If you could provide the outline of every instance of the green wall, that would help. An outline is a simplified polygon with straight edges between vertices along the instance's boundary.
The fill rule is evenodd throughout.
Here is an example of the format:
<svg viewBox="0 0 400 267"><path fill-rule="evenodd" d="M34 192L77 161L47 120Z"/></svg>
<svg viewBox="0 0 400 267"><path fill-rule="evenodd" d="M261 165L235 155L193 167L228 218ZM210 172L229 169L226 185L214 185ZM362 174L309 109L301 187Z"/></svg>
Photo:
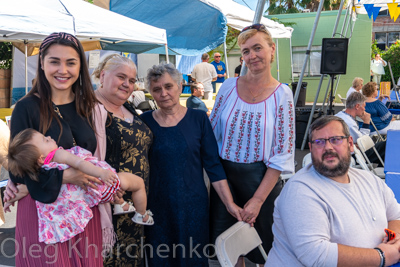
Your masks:
<svg viewBox="0 0 400 267"><path fill-rule="evenodd" d="M345 96L352 84L352 80L356 77L362 77L366 83L370 78L370 62L372 31L372 20L366 15L358 15L356 21L351 21L350 29L348 30L347 37L349 37L351 27L355 22L353 33L349 44L346 75L340 75L340 80L337 88L337 94ZM294 30L292 36L292 46L307 46L310 38L312 28L314 24L316 13L295 13L297 14L274 15L268 17L276 17L282 22L293 22L298 23L292 27ZM278 47L280 82L289 84L292 82L290 53L290 43L289 39L277 39ZM331 38L337 15L337 11L326 11L321 13L316 33L314 37L313 44L319 46L322 44L322 38ZM308 83L307 87L306 102L313 102L315 98L321 76L304 77L302 81ZM323 81L319 95L318 102L322 104L328 84L329 75ZM342 13L337 32L341 32L345 15L345 9ZM277 66L275 61L272 71L273 76L277 78ZM336 97L335 101L340 104L340 99ZM299 77L294 77L293 81L298 81ZM339 34L334 37L340 37Z"/></svg>

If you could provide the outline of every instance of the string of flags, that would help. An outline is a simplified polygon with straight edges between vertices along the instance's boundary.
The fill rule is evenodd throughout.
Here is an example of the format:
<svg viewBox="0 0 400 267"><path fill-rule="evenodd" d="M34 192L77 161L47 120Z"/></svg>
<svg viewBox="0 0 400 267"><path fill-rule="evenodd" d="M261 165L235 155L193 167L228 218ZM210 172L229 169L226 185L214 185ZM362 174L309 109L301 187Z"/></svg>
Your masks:
<svg viewBox="0 0 400 267"><path fill-rule="evenodd" d="M398 3L395 3L395 0L393 0L393 3L387 3L388 8L391 19L393 19L396 23L396 21L400 14L400 7L398 7ZM370 19L372 15L374 21L375 21L378 15L381 8L380 6L374 6L374 4L363 4L364 7ZM362 6L353 6L353 11L356 12L356 8L360 8ZM357 1L360 2L360 0Z"/></svg>

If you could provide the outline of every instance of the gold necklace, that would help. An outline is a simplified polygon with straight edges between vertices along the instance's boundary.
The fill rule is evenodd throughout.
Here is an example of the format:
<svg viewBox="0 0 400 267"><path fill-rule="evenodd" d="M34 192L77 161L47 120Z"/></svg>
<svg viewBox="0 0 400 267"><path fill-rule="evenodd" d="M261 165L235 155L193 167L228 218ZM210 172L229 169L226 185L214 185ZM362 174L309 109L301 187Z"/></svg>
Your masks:
<svg viewBox="0 0 400 267"><path fill-rule="evenodd" d="M261 90L261 94L260 92L259 94L255 96L251 90L250 88L248 89L253 97L252 101L255 102L257 97L258 97L265 92L263 91L265 90Z"/></svg>
<svg viewBox="0 0 400 267"><path fill-rule="evenodd" d="M128 118L125 118L124 113L122 107L122 105L118 106L120 107L120 111L122 115L123 116L120 116L125 122L132 123L132 120ZM106 102L110 103L110 101L108 101L108 100L102 93L99 89L97 91ZM115 112L113 112L113 114L118 114ZM103 104L104 106L104 103Z"/></svg>
<svg viewBox="0 0 400 267"><path fill-rule="evenodd" d="M128 118L125 118L124 113L121 105L120 108L122 115L124 121L128 123L132 123L132 120Z"/></svg>

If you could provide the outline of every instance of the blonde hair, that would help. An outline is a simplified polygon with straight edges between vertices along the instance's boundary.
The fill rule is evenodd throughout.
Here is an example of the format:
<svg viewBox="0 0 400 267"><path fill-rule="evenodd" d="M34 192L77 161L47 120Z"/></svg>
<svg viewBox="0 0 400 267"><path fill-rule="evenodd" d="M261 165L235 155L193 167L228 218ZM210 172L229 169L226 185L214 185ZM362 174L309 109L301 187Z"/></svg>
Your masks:
<svg viewBox="0 0 400 267"><path fill-rule="evenodd" d="M264 27L259 29L249 29L244 31L239 34L238 39L238 44L241 48L242 43L243 44L249 39L254 36L259 32L262 33L264 38L267 42L270 47L271 47L275 44L272 39L272 37L269 31ZM270 64L274 62L274 55L272 55Z"/></svg>
<svg viewBox="0 0 400 267"><path fill-rule="evenodd" d="M99 64L92 74L93 77L98 80L100 79L101 72L104 70L109 71L107 70L112 70L116 69L122 65L124 64L131 67L137 71L137 68L135 64L130 58L124 57L118 54L111 54L104 58Z"/></svg>
<svg viewBox="0 0 400 267"><path fill-rule="evenodd" d="M359 86L360 84L362 85L364 81L362 78L358 77L354 78L354 79L352 83L352 87L355 88Z"/></svg>
<svg viewBox="0 0 400 267"><path fill-rule="evenodd" d="M10 172L16 176L23 177L27 175L31 180L38 181L37 175L40 169L41 165L39 165L38 161L41 156L40 152L37 146L33 144L29 143L32 139L34 134L39 132L31 128L29 128L22 131L15 136L11 141L9 145L8 152L8 168Z"/></svg>

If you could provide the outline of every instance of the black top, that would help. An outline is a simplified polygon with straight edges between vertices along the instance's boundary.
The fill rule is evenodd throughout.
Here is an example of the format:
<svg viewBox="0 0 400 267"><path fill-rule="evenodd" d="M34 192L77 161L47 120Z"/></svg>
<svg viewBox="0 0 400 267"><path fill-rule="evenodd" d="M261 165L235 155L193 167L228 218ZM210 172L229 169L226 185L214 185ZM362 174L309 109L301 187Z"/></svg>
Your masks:
<svg viewBox="0 0 400 267"><path fill-rule="evenodd" d="M59 146L69 150L73 145L73 139L75 139L77 145L94 153L97 145L95 134L93 130L86 119L77 114L75 104L75 100L71 103L57 106L64 119L60 119L63 129L62 133L60 137L60 128L56 120L53 119L50 127L44 135L49 136L55 140ZM63 171L55 169L47 170L41 169L38 175L39 182L34 181L27 177L16 177L10 173L10 177L13 182L26 184L32 198L43 203L52 203L57 199L62 182ZM27 96L19 101L16 105L12 114L11 127L11 138L26 128L32 128L39 131L40 119L40 99L35 96Z"/></svg>
<svg viewBox="0 0 400 267"><path fill-rule="evenodd" d="M240 73L241 71L242 65L238 65L235 69L235 72L234 73L239 75L240 77Z"/></svg>

